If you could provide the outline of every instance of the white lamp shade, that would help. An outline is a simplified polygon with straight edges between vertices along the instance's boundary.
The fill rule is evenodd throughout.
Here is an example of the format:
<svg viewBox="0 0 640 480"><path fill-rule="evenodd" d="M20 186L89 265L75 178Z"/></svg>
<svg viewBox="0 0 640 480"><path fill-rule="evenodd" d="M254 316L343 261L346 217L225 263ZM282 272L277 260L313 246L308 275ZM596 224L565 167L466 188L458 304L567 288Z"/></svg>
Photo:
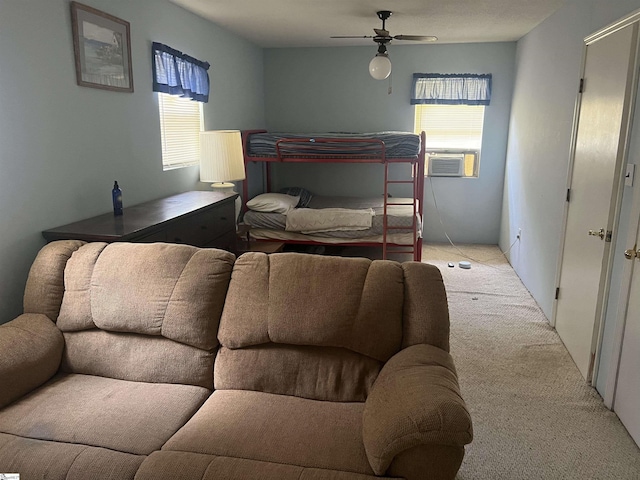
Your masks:
<svg viewBox="0 0 640 480"><path fill-rule="evenodd" d="M241 136L240 131L236 130L201 131L200 138L200 147L201 151L200 160L200 181L213 183L224 182L231 182L245 179L244 161Z"/></svg>
<svg viewBox="0 0 640 480"><path fill-rule="evenodd" d="M369 66L369 70L370 74L374 79L378 80L382 80L388 78L391 72L392 65L390 60L386 54L377 54L370 62Z"/></svg>

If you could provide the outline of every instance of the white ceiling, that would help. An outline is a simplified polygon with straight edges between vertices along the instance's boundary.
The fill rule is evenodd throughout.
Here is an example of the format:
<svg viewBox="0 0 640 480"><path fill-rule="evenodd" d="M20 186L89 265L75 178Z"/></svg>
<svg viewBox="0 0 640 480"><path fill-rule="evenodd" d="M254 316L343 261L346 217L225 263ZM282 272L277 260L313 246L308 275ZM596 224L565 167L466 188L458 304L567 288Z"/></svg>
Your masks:
<svg viewBox="0 0 640 480"><path fill-rule="evenodd" d="M375 13L379 10L390 10L394 13L385 25L392 35L436 35L440 43L516 41L522 37L559 8L566 0L217 0L169 0L263 47L297 47L367 45L372 39L329 39L336 35L373 35L373 27L380 28L382 24ZM394 44L416 43L396 40Z"/></svg>

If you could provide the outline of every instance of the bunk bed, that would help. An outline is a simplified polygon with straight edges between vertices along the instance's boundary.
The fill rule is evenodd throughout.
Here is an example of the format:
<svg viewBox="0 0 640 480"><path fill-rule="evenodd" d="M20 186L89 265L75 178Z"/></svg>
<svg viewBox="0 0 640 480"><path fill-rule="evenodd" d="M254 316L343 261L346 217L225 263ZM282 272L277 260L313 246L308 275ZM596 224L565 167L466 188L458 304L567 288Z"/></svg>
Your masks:
<svg viewBox="0 0 640 480"><path fill-rule="evenodd" d="M272 133L262 130L242 131L242 139L245 164L251 162L264 162L267 194L271 192L271 165L275 162L354 163L380 163L384 170L383 195L373 198L345 197L329 197L312 195L303 188L293 187L284 191L284 199L290 202L281 209L257 208L261 195L248 202L248 181L243 182L243 222L249 226L252 240L276 240L294 244L373 246L382 247L383 259L391 253L412 254L415 261L421 260L425 151L425 134L418 135L401 132L389 132L358 134L335 133L313 134L294 134ZM413 196L406 198L391 197L389 187L395 184L409 185ZM400 179L390 176L390 165L407 164L409 174ZM313 228L317 224L324 228Z"/></svg>

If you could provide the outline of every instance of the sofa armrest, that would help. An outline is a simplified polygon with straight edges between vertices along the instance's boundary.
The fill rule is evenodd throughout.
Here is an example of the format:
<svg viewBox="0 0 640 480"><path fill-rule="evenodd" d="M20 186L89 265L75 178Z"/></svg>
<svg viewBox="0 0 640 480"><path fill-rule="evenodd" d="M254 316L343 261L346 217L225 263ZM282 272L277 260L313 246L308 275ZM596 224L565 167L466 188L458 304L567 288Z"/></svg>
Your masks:
<svg viewBox="0 0 640 480"><path fill-rule="evenodd" d="M394 355L384 366L374 384L366 401L363 416L363 439L366 453L375 475L384 475L395 456L404 451L420 445L438 445L460 447L471 442L473 436L471 419L463 399L461 398L454 365L451 357L447 352L431 345L419 344L407 348Z"/></svg>
<svg viewBox="0 0 640 480"><path fill-rule="evenodd" d="M51 378L59 368L64 347L64 339L62 333L49 318L41 314L24 314L13 320L0 326L0 386L0 409L41 385Z"/></svg>

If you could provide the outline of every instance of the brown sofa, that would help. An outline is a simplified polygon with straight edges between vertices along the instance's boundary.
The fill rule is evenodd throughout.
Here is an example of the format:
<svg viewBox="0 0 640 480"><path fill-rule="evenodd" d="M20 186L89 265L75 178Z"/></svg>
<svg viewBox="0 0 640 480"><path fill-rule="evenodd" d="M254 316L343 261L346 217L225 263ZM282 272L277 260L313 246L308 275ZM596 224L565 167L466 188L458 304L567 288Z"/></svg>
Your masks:
<svg viewBox="0 0 640 480"><path fill-rule="evenodd" d="M44 246L34 262L25 288L24 314L0 328L0 472L21 472L21 479L239 479L360 480L379 478L454 479L472 434L471 420L459 390L454 366L448 351L448 315L446 295L439 271L431 265L295 254L246 253L237 259L226 251L165 244L111 244L62 241Z"/></svg>

